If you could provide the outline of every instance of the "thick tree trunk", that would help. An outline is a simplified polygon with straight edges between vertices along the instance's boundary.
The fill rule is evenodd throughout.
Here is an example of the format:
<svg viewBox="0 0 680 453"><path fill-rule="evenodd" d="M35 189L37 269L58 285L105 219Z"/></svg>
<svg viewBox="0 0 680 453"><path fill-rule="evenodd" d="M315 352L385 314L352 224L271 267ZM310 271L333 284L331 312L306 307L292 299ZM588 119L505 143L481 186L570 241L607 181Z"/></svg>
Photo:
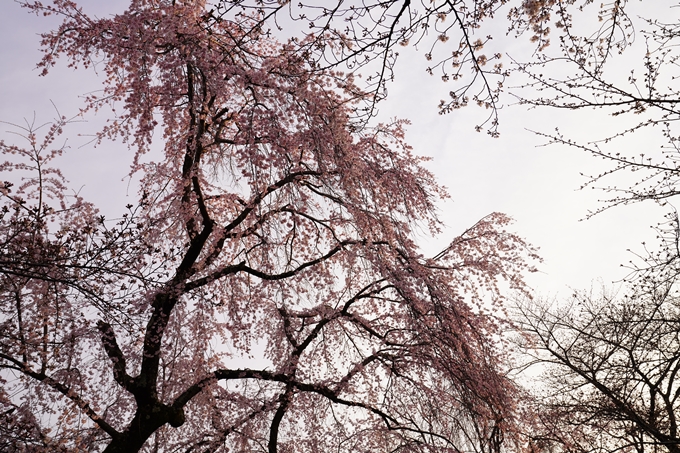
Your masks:
<svg viewBox="0 0 680 453"><path fill-rule="evenodd" d="M147 406L139 407L135 416L125 431L118 436L114 438L104 451L104 453L131 453L138 452L149 438L162 426L167 423L174 427L180 427L185 421L183 409L176 409L158 402L154 402Z"/></svg>

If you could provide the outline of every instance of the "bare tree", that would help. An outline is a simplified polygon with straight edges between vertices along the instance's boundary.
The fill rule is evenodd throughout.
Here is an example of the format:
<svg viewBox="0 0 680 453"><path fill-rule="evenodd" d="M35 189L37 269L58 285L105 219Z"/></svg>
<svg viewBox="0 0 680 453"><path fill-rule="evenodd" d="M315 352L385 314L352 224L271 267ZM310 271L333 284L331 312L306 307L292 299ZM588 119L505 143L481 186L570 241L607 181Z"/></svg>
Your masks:
<svg viewBox="0 0 680 453"><path fill-rule="evenodd" d="M653 290L635 291L625 297L603 294L575 293L571 301L558 307L545 302L523 301L518 308L518 322L524 333L522 346L530 358L529 365L540 364L546 368L536 389L538 424L532 441L535 451L594 452L680 452L680 433L678 429L680 408L680 296L670 291L671 285L663 284Z"/></svg>
<svg viewBox="0 0 680 453"><path fill-rule="evenodd" d="M530 80L515 93L522 103L537 107L578 111L593 110L611 115L620 126L608 135L596 137L590 141L556 132L536 131L554 143L568 145L608 161L612 165L602 173L585 172L588 178L584 186L600 187L611 195L604 206L593 212L612 206L647 200L663 203L679 194L680 161L679 134L675 127L680 115L680 91L675 80L679 55L677 49L680 33L675 17L679 9L671 2L640 2L635 4L620 0L601 3L550 0L531 2L535 7L525 16L525 25L533 28L536 34L545 36L544 46L531 62L517 62L516 68ZM632 178L624 184L610 177L624 174ZM639 136L645 139L632 146L633 139ZM550 24L557 30L550 32ZM550 37L555 45L548 45Z"/></svg>

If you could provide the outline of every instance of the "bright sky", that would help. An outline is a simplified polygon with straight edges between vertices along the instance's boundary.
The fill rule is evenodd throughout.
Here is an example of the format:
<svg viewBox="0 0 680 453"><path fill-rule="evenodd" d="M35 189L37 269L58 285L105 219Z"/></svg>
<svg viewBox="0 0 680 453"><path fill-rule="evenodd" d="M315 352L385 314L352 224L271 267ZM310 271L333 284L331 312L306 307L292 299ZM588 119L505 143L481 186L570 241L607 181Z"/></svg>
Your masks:
<svg viewBox="0 0 680 453"><path fill-rule="evenodd" d="M426 75L423 54L405 51L397 67L397 79L389 88L389 99L380 105L381 118L401 117L411 119L407 137L417 153L434 157L428 166L451 193L452 199L441 206L441 216L447 226L445 233L436 241L422 241L426 250L434 253L456 235L485 215L494 211L504 212L515 218L514 231L538 247L545 261L540 267L541 272L527 278L538 294L567 296L571 288L586 289L619 280L629 272L619 266L635 257L627 249L642 252L641 242L655 243L651 226L661 221L666 209L650 204L629 206L610 210L582 222L588 211L601 207L597 200L607 196L599 191L577 189L585 180L579 173L597 173L602 163L573 149L556 146L537 147L545 141L525 129L552 132L556 127L575 138L597 138L600 129L617 125L606 116L583 112L559 112L552 110L527 110L506 96L501 114L500 138L494 139L473 130L487 113L476 107L469 107L445 116L438 116L436 106L450 89L438 78ZM55 115L52 101L66 117L76 115L81 104L78 97L100 87L91 70L74 71L59 63L48 77L39 77L35 65L40 58L38 33L55 21L30 15L15 3L5 0L0 9L0 120L20 124L35 117L37 123L49 122ZM111 217L124 211L124 204L136 202L135 190L125 179L131 155L124 145L113 143L94 149L80 133L91 133L97 129L97 119L86 124L74 124L65 134L71 147L63 161L65 175L87 200L95 201ZM90 2L102 16L115 2ZM7 125L0 125L0 138L12 141L7 132L17 130ZM511 38L504 38L509 50L523 51Z"/></svg>

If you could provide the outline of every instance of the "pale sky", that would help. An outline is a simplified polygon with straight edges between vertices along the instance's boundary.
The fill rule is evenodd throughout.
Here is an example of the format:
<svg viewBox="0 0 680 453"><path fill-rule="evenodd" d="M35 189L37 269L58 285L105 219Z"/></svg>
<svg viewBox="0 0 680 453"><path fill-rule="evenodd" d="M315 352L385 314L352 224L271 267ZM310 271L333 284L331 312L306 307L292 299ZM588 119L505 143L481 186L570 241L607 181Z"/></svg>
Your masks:
<svg viewBox="0 0 680 453"><path fill-rule="evenodd" d="M545 109L529 111L523 106L510 105L514 100L508 95L502 99L500 138L495 139L473 130L487 113L476 107L468 107L445 116L438 116L436 106L450 89L437 78L426 75L423 55L405 50L396 70L396 81L389 86L389 99L380 105L381 118L401 117L412 120L406 137L417 153L434 157L428 166L450 192L452 199L441 205L441 217L448 228L437 241L423 241L424 248L432 253L483 216L494 211L504 212L517 220L511 229L538 247L544 260L539 273L526 278L538 294L569 296L570 288L585 289L619 280L629 272L619 266L635 258L627 249L642 252L641 241L653 244L655 235L650 226L662 221L666 209L651 204L635 205L612 209L582 222L588 211L602 207L598 201L607 194L591 190L577 191L584 179L579 172L595 173L604 168L600 162L575 150L558 146L538 147L544 140L525 129L551 132L557 127L577 138L598 138L597 132L605 127L616 127L616 123L601 114L582 112L560 112ZM49 122L55 115L52 101L66 117L75 115L81 105L79 96L99 88L99 82L91 70L71 70L61 61L48 77L39 77L35 65L40 58L38 33L49 28L54 21L29 14L12 1L3 0L0 17L0 120L19 124L35 115L37 123ZM65 134L71 147L63 161L64 173L81 195L100 206L110 217L124 212L124 204L136 202L135 190L125 179L131 156L125 145L110 142L94 150L79 133L91 133L97 129L97 119L85 124L73 124ZM89 2L101 16L124 2ZM498 37L496 46L507 44L509 50L522 51L521 46L510 38ZM0 123L0 139L15 141L7 132L13 128ZM514 85L511 78L506 86Z"/></svg>

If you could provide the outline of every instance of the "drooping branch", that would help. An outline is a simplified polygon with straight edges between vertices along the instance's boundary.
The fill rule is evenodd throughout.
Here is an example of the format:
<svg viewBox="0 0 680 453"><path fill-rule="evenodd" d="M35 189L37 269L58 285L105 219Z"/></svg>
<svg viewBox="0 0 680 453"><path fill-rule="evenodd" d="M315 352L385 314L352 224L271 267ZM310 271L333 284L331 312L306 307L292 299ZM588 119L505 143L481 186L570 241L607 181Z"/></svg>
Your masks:
<svg viewBox="0 0 680 453"><path fill-rule="evenodd" d="M0 359L10 362L15 366L12 368L34 379L45 384L58 392L69 400L79 408L99 427L113 438L117 437L120 433L104 420L92 407L89 403L78 395L73 389L43 372L35 372L19 361L8 355L0 352Z"/></svg>

